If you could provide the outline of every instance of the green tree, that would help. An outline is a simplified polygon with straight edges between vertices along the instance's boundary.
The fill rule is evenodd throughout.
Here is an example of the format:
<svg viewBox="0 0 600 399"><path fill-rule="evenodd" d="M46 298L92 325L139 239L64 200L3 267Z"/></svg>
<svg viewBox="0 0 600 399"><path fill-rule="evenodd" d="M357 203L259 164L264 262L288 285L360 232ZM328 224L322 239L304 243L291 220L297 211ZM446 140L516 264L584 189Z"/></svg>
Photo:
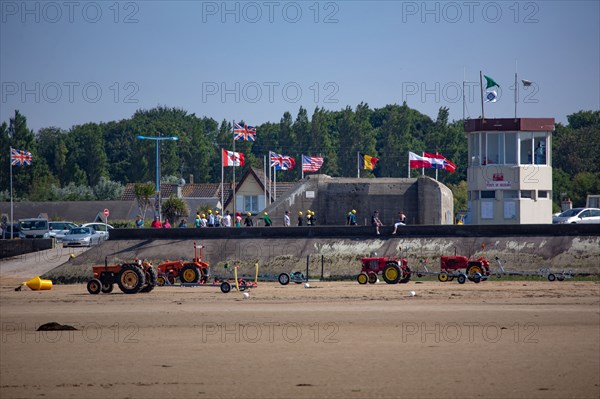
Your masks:
<svg viewBox="0 0 600 399"><path fill-rule="evenodd" d="M173 224L180 218L189 216L189 208L187 204L184 199L174 197L172 194L167 200L163 201L162 206L162 213L164 218L169 220Z"/></svg>
<svg viewBox="0 0 600 399"><path fill-rule="evenodd" d="M139 214L144 220L146 217L147 210L151 203L150 198L154 197L155 191L155 185L152 183L138 183L134 185L134 193L138 207Z"/></svg>

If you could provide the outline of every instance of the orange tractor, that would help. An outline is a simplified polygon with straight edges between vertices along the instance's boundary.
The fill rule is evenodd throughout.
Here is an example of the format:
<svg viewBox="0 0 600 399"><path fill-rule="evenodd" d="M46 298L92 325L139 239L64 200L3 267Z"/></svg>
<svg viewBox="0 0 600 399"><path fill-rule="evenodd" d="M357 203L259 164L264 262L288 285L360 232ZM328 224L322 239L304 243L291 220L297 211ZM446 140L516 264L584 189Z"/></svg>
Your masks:
<svg viewBox="0 0 600 399"><path fill-rule="evenodd" d="M209 264L202 261L202 252L203 246L197 245L194 241L194 258L191 262L182 260L172 261L168 260L157 267L158 271L157 283L159 286L170 285L174 284L177 277L182 284L205 284L209 275Z"/></svg>
<svg viewBox="0 0 600 399"><path fill-rule="evenodd" d="M152 291L157 282L157 278L156 273L150 262L138 260L131 263L109 265L105 257L105 264L101 265L93 266L93 272L94 276L87 284L87 289L90 294L111 293L116 282L122 292L126 294L133 294L141 292L146 293Z"/></svg>
<svg viewBox="0 0 600 399"><path fill-rule="evenodd" d="M358 284L375 284L378 280L378 274L382 274L384 281L388 284L407 283L411 277L411 272L406 259L400 259L384 257L367 257L361 259L361 271L357 278Z"/></svg>

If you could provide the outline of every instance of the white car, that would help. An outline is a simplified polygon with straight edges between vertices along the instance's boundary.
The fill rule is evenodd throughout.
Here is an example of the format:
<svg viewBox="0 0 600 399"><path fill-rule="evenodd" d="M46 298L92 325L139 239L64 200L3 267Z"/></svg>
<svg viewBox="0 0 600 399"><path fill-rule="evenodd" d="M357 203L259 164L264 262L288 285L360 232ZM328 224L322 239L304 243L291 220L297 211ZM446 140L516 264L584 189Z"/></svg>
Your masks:
<svg viewBox="0 0 600 399"><path fill-rule="evenodd" d="M600 224L600 208L574 208L563 212L557 216L553 217L553 224L569 224L573 223L582 224Z"/></svg>
<svg viewBox="0 0 600 399"><path fill-rule="evenodd" d="M91 227L76 227L71 229L68 233L66 233L62 239L63 248L70 247L90 247L99 244L102 240L102 236Z"/></svg>
<svg viewBox="0 0 600 399"><path fill-rule="evenodd" d="M73 222L63 221L50 221L49 224L49 236L55 238L57 242L61 242L65 234L71 229L79 226Z"/></svg>
<svg viewBox="0 0 600 399"><path fill-rule="evenodd" d="M90 227L100 234L104 240L108 240L109 236L109 231L114 228L112 226L105 223L95 222L93 223L87 223L82 225L82 227Z"/></svg>

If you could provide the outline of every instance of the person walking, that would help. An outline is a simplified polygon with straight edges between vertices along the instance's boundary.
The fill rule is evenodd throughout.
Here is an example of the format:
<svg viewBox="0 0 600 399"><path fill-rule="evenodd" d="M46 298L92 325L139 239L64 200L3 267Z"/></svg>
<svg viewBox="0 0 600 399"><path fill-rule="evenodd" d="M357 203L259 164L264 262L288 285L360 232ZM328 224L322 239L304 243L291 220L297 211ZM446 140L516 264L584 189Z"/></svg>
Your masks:
<svg viewBox="0 0 600 399"><path fill-rule="evenodd" d="M253 225L253 221L251 217L251 213L249 212L247 212L246 217L244 221L244 225L247 227L252 227Z"/></svg>
<svg viewBox="0 0 600 399"><path fill-rule="evenodd" d="M165 219L165 221L162 226L162 228L170 228L172 227L169 220L167 219Z"/></svg>
<svg viewBox="0 0 600 399"><path fill-rule="evenodd" d="M208 227L214 227L215 223L215 219L212 210L209 209L208 212L209 216L208 217Z"/></svg>
<svg viewBox="0 0 600 399"><path fill-rule="evenodd" d="M227 210L224 217L223 218L223 227L231 227L232 225L232 219L229 211Z"/></svg>
<svg viewBox="0 0 600 399"><path fill-rule="evenodd" d="M162 225L158 216L157 215L151 225L152 228L161 228L162 226Z"/></svg>
<svg viewBox="0 0 600 399"><path fill-rule="evenodd" d="M272 221L270 217L267 212L264 212L264 214L262 218L264 220L265 226L266 227L270 227L272 225Z"/></svg>
<svg viewBox="0 0 600 399"><path fill-rule="evenodd" d="M405 226L406 224L406 216L403 211L400 212L398 212L398 216L395 224L394 225L394 230L392 233L392 234L396 234L398 226Z"/></svg>
<svg viewBox="0 0 600 399"><path fill-rule="evenodd" d="M235 215L235 227L241 227L242 219L241 212L236 212Z"/></svg>
<svg viewBox="0 0 600 399"><path fill-rule="evenodd" d="M201 226L201 216L199 212L198 211L195 217L195 226L196 228L200 228Z"/></svg>
<svg viewBox="0 0 600 399"><path fill-rule="evenodd" d="M302 211L299 211L298 213L297 226L302 226L303 224L303 215Z"/></svg>
<svg viewBox="0 0 600 399"><path fill-rule="evenodd" d="M288 227L290 226L290 222L289 211L287 210L286 209L283 220L284 224L284 227Z"/></svg>
<svg viewBox="0 0 600 399"><path fill-rule="evenodd" d="M372 225L376 228L376 234L380 236L380 232L379 228L384 225L383 224L380 220L379 217L379 213L376 209L376 211L374 211L371 221Z"/></svg>
<svg viewBox="0 0 600 399"><path fill-rule="evenodd" d="M138 228L143 228L144 226L144 221L141 215L138 215L135 222L135 227Z"/></svg>
<svg viewBox="0 0 600 399"><path fill-rule="evenodd" d="M208 220L207 222L206 216L207 215L203 214L201 216L201 227L203 228L207 227L207 226Z"/></svg>
<svg viewBox="0 0 600 399"><path fill-rule="evenodd" d="M185 219L181 219L181 220L178 226L180 228L187 228L187 223Z"/></svg>
<svg viewBox="0 0 600 399"><path fill-rule="evenodd" d="M215 227L221 227L223 218L220 214L218 210L216 210L215 213Z"/></svg>
<svg viewBox="0 0 600 399"><path fill-rule="evenodd" d="M356 218L356 210L353 210L349 213L348 218L348 224L352 226L353 226L357 225Z"/></svg>

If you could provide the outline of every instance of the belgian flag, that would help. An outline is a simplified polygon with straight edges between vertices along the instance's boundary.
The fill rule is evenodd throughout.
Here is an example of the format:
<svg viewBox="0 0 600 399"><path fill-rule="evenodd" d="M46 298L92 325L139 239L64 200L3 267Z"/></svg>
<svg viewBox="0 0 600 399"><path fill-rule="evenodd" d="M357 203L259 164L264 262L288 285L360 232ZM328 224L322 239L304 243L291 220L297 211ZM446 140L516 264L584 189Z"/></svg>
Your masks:
<svg viewBox="0 0 600 399"><path fill-rule="evenodd" d="M374 157L364 154L360 153L360 159L362 166L363 169L369 170L373 171L376 165L379 160L378 158Z"/></svg>

